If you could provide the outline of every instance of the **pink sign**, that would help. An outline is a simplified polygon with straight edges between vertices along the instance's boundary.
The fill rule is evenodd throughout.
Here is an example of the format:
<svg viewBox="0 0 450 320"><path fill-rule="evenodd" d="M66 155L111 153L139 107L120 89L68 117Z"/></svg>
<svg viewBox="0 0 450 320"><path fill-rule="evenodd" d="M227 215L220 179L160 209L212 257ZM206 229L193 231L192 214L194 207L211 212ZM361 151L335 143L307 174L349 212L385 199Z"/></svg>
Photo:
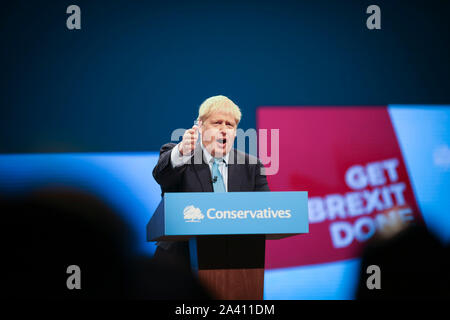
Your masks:
<svg viewBox="0 0 450 320"><path fill-rule="evenodd" d="M417 206L399 145L386 106L370 107L364 106L340 107L260 107L257 111L257 129L279 129L279 169L277 174L267 176L271 191L308 191L309 216L310 230L309 234L296 236L266 243L266 268L281 268L331 262L358 257L365 242L372 237L374 233L403 223L422 222Z"/></svg>

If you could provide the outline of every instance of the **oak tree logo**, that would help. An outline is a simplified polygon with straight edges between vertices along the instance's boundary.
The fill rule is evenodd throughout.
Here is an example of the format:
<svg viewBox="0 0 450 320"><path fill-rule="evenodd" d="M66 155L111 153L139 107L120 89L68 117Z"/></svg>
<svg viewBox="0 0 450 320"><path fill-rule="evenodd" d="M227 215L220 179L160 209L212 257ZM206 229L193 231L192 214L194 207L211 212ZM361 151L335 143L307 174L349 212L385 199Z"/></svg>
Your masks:
<svg viewBox="0 0 450 320"><path fill-rule="evenodd" d="M203 220L204 218L204 216L199 208L194 207L193 205L186 206L183 212L184 218L186 222L200 222L202 218Z"/></svg>

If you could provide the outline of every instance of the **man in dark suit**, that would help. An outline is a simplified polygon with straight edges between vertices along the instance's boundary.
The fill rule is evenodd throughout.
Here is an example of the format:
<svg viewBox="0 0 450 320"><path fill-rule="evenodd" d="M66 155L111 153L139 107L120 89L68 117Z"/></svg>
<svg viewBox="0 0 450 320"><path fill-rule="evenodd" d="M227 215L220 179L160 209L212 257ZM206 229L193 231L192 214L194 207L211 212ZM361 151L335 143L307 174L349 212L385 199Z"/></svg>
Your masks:
<svg viewBox="0 0 450 320"><path fill-rule="evenodd" d="M153 171L154 178L161 185L162 195L166 192L213 192L270 191L262 163L257 158L232 148L236 135L237 126L241 118L241 113L238 106L225 96L214 96L204 101L200 107L196 125L186 131L181 142L177 144L169 143L162 146L158 162ZM154 258L168 260L177 257L183 259L184 263L189 263L189 254L187 242L159 242ZM201 139L198 138L200 131Z"/></svg>

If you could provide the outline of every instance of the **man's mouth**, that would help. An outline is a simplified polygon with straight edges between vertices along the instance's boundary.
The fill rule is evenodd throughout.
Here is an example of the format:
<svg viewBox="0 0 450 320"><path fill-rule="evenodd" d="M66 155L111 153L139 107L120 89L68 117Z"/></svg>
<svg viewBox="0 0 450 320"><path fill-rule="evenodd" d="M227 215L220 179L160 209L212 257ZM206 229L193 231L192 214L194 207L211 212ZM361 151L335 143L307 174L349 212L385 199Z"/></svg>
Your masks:
<svg viewBox="0 0 450 320"><path fill-rule="evenodd" d="M220 138L218 139L215 140L220 144L218 145L224 146L226 143L226 138Z"/></svg>

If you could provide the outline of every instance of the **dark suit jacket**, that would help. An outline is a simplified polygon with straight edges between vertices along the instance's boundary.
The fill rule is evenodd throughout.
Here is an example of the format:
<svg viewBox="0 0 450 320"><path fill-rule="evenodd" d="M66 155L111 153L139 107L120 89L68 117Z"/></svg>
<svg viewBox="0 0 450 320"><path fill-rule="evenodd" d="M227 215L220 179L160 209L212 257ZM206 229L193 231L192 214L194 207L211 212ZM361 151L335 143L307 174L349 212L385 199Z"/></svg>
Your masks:
<svg viewBox="0 0 450 320"><path fill-rule="evenodd" d="M153 175L156 181L160 184L162 191L162 195L166 192L213 192L211 172L209 166L204 159L202 147L198 143L189 163L173 169L171 162L171 150L177 145L173 143L168 143L161 147L159 160L153 171ZM230 157L228 167L228 192L249 191L270 191L268 185L266 177L263 173L264 167L260 161L256 158L233 148L230 152ZM196 159L202 159L201 163L195 165L193 157Z"/></svg>

